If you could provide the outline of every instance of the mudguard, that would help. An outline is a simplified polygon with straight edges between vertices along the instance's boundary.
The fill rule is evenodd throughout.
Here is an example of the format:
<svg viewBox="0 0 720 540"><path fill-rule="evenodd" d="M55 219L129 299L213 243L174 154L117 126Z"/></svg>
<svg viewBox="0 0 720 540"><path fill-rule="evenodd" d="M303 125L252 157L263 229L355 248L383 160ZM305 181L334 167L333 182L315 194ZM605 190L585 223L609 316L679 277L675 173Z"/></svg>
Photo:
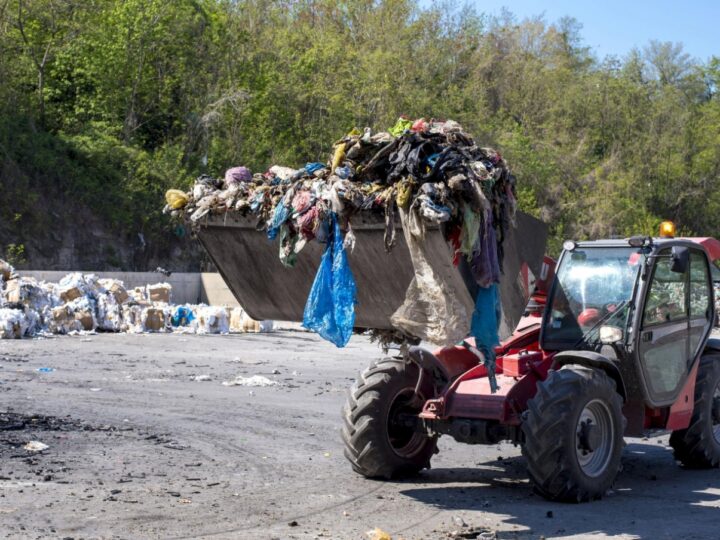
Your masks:
<svg viewBox="0 0 720 540"><path fill-rule="evenodd" d="M616 387L618 392L626 402L627 398L627 393L623 378L617 366L608 358L598 353L591 351L565 351L555 354L551 369L558 369L565 365L572 364L576 364L603 370L616 382Z"/></svg>

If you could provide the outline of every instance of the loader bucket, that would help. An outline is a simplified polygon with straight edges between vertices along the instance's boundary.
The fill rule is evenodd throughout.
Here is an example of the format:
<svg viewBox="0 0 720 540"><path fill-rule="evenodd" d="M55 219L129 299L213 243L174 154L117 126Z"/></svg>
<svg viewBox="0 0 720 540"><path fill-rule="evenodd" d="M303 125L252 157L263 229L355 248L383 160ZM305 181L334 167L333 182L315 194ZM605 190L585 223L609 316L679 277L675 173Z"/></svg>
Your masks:
<svg viewBox="0 0 720 540"><path fill-rule="evenodd" d="M298 256L297 263L293 268L283 267L278 256L278 242L268 240L265 232L256 230L256 218L228 215L212 216L202 222L197 235L209 256L244 310L253 318L301 322L306 301L325 245L312 241L307 244ZM391 329L390 317L404 301L406 290L414 274L409 252L398 221L396 225L398 230L396 245L390 253L386 253L383 239L385 227L383 216L361 215L352 218L352 227L357 239L354 251L347 256L357 284L357 298L355 326L361 328ZM501 337L511 334L521 316L528 301L527 276L540 275L547 234L545 224L525 214L518 213L516 228L510 227L505 243L504 271L500 286L503 309ZM476 285L452 264L452 251L439 228L428 228L426 242L434 270L445 278L470 314L473 310Z"/></svg>

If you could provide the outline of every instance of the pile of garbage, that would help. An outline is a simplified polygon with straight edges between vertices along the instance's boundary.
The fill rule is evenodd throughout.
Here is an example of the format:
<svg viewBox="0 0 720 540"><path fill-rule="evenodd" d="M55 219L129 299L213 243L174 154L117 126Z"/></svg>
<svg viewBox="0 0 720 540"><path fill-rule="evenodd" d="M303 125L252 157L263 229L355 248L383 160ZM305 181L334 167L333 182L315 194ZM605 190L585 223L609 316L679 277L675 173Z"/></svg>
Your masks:
<svg viewBox="0 0 720 540"><path fill-rule="evenodd" d="M30 277L20 277L7 262L0 260L0 338L7 339L62 334L80 334L97 331L138 333L153 332L173 332L207 334L224 334L232 332L267 332L273 329L272 321L254 321L239 307L231 308L203 305L175 305L171 304L172 288L168 283L158 283L127 290L121 281L113 279L101 279L93 274L70 273L57 283L40 282Z"/></svg>
<svg viewBox="0 0 720 540"><path fill-rule="evenodd" d="M415 278L407 291L405 304L392 316L393 325L403 334L446 346L468 336L470 316L428 266L423 246L425 226L440 227L454 249L456 265L464 261L483 293L479 307L490 320L496 318L497 284L500 279L503 237L514 218L516 206L515 181L501 155L493 149L478 146L456 121L412 120L401 116L396 125L384 132L354 129L335 143L328 163L310 162L298 169L275 165L263 173L254 173L242 165L228 169L223 178L199 177L189 193L171 189L166 195L166 212L200 227L209 216L232 212L256 216L258 229L265 230L270 240L278 239L280 260L287 266L294 266L298 253L313 239L327 245L305 312L304 325L340 346L347 344L354 321L355 283L344 252L355 244L351 218L363 211L385 216L385 249L390 252L396 241L395 218L398 214L412 256ZM491 355L494 344L487 342L482 348Z"/></svg>

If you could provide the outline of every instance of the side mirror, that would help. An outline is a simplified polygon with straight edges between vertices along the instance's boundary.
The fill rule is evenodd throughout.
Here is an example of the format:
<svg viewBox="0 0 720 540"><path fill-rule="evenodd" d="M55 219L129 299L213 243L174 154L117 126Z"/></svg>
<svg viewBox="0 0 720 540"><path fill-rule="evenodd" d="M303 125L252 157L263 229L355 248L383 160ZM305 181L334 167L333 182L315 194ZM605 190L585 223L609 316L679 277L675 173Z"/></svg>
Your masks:
<svg viewBox="0 0 720 540"><path fill-rule="evenodd" d="M673 246L671 253L671 264L670 271L677 273L684 273L688 270L689 258L690 255L688 247L677 246Z"/></svg>

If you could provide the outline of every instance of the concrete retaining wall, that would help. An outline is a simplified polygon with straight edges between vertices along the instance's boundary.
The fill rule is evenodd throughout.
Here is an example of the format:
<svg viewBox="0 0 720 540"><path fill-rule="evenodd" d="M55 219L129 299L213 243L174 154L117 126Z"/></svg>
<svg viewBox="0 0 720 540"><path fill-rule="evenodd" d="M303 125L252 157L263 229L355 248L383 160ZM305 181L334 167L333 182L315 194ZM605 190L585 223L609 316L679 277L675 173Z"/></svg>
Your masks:
<svg viewBox="0 0 720 540"><path fill-rule="evenodd" d="M84 274L94 274L102 278L109 278L121 280L126 288L130 289L160 282L169 283L172 287L172 302L176 304L191 303L189 304L206 303L212 305L236 307L240 306L219 273L173 273L169 276L154 272L106 272L78 271ZM20 270L18 275L32 277L40 281L57 282L71 272L65 271L44 271Z"/></svg>

